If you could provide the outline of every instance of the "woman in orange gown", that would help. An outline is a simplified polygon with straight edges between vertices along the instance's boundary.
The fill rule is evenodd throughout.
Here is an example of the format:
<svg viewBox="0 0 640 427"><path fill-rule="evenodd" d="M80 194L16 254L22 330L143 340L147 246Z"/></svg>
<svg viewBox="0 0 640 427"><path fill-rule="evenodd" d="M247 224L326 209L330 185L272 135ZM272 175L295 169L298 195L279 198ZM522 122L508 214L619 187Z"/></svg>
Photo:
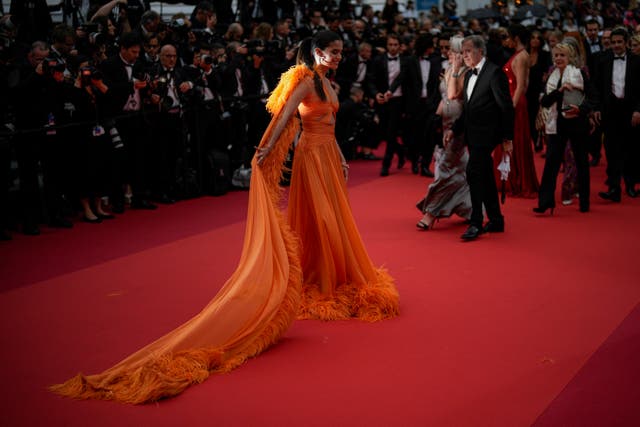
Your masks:
<svg viewBox="0 0 640 427"><path fill-rule="evenodd" d="M529 127L529 119L526 95L529 75L529 58L525 47L529 40L530 32L520 24L513 24L508 29L509 38L508 43L516 50L503 68L508 78L510 91L515 111L513 151L510 161L510 172L505 186L508 194L514 197L532 198L537 197L539 182L536 174L533 153L533 144ZM503 157L502 147L498 146L494 152L494 163L497 167ZM502 186L500 173L496 168L495 174L498 188Z"/></svg>
<svg viewBox="0 0 640 427"><path fill-rule="evenodd" d="M330 69L335 69L341 58L342 42L339 35L326 31L301 44L299 55L305 62L286 72L266 104L273 117L263 137L252 165L247 222L242 253L237 269L220 291L199 314L181 326L100 374L88 375L79 374L64 383L50 387L57 394L73 398L114 400L127 403L145 403L176 395L191 385L204 381L210 374L230 371L276 342L296 317L332 320L352 317L373 321L394 317L398 311L398 295L392 279L384 270L373 267L358 233L347 199L345 180L348 167L337 146L333 132L338 102L324 74ZM284 160L300 126L300 120L293 114L297 109L303 125L293 168L288 215L291 227L279 209L282 191L279 185Z"/></svg>

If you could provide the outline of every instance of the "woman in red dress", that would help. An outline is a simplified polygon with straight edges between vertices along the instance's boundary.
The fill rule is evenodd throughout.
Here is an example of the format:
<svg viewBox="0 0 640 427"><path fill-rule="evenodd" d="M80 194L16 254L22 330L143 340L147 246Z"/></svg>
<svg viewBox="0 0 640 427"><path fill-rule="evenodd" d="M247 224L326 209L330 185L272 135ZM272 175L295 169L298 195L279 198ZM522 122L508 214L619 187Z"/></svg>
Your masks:
<svg viewBox="0 0 640 427"><path fill-rule="evenodd" d="M526 28L519 24L513 24L508 29L509 37L507 41L510 47L514 48L515 52L503 67L504 71L508 78L510 91L515 111L513 151L510 161L510 171L506 185L506 191L513 197L536 198L539 185L533 158L533 142L531 138L527 105L527 100L525 95L529 76L529 58L525 47L529 40L530 34ZM498 146L494 152L494 162L496 166L502 161L503 157L502 147ZM498 188L502 188L500 172L496 170L496 179L498 183Z"/></svg>

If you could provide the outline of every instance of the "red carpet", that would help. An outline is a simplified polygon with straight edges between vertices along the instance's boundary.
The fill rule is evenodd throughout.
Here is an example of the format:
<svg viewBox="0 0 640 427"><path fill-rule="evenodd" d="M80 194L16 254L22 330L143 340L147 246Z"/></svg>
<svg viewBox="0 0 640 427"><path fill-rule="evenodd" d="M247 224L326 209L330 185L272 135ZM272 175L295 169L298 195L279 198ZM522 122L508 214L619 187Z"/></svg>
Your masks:
<svg viewBox="0 0 640 427"><path fill-rule="evenodd" d="M67 379L79 371L87 373L101 371L190 317L206 304L233 270L239 256L244 223L246 193L238 192L219 198L203 198L162 207L156 212L130 211L113 221L97 225L79 223L71 230L44 230L40 237L15 236L14 241L0 243L1 401L2 425L13 426L249 426L359 426L492 425L499 426L556 425L639 425L640 333L640 269L637 265L640 201L626 198L617 206L592 198L592 213L580 214L576 206L559 206L554 217L535 217L531 212L534 200L508 199L504 209L507 222L506 233L483 236L477 242L461 243L459 237L466 227L459 219L442 220L433 231L419 232L414 227L419 215L413 204L423 195L429 180L411 175L406 169L380 179L378 162L352 162L350 192L353 209L373 261L386 265L396 279L401 296L401 317L381 323L297 321L280 344L228 375L215 376L178 397L155 405L137 406L62 399L46 391L47 385ZM603 188L603 166L592 169L593 194Z"/></svg>

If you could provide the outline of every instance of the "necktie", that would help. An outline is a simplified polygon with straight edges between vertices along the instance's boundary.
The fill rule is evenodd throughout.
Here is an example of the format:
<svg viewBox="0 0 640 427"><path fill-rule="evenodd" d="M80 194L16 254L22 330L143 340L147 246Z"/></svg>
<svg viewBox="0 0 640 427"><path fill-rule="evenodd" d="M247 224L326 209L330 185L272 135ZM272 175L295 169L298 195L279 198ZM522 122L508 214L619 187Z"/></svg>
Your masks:
<svg viewBox="0 0 640 427"><path fill-rule="evenodd" d="M398 59L397 55L396 57L388 57L388 61L397 61Z"/></svg>

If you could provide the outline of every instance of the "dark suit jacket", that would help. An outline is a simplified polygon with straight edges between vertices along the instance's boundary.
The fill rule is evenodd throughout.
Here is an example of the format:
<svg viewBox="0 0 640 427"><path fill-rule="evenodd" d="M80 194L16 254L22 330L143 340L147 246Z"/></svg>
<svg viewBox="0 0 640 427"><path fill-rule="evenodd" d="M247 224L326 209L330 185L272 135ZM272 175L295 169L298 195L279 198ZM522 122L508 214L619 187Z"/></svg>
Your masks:
<svg viewBox="0 0 640 427"><path fill-rule="evenodd" d="M103 76L104 81L109 89L107 93L110 100L108 110L108 114L117 114L121 113L130 95L134 93L133 83L129 81L128 74L124 63L118 53L102 62L100 66ZM133 75L143 74L146 70L144 70L144 65L139 59L133 66Z"/></svg>
<svg viewBox="0 0 640 427"><path fill-rule="evenodd" d="M385 53L374 58L370 67L368 67L366 80L369 88L368 92L374 97L378 93L385 93L387 90L393 93L399 87L401 87L404 101L404 108L412 108L416 103L411 101L416 99L417 82L415 72L415 66L411 57L403 56L399 56L400 66L400 73L394 81L389 84L388 77L388 59Z"/></svg>
<svg viewBox="0 0 640 427"><path fill-rule="evenodd" d="M344 61L340 65L336 74L336 80L340 87L340 99L344 100L350 97L349 93L352 84L356 81L359 62L359 57L357 53L352 54L347 56ZM366 96L370 98L376 95L369 93L370 87L367 78L369 69L372 65L372 61L366 61L367 73L362 83L362 88Z"/></svg>
<svg viewBox="0 0 640 427"><path fill-rule="evenodd" d="M440 77L442 70L442 59L437 55L431 55L428 60L430 64L429 75L426 85L427 93L427 106L435 112L441 99L441 94L439 89ZM414 57L414 63L417 82L417 89L416 93L417 97L420 97L423 84L420 65L420 58Z"/></svg>
<svg viewBox="0 0 640 427"><path fill-rule="evenodd" d="M602 113L602 120L606 123L608 121L607 112L612 111L612 105L614 96L611 88L612 84L614 55L612 51L607 51L600 56L596 62L593 72L593 82L595 109ZM624 97L625 113L629 113L629 118L634 111L640 112L640 81L637 76L640 76L640 57L627 53L625 80L625 92Z"/></svg>
<svg viewBox="0 0 640 427"><path fill-rule="evenodd" d="M505 139L512 140L514 132L514 119L515 115L506 75L501 68L490 62L486 61L477 79L471 98L468 98L466 93L471 72L466 73L464 87L464 106L463 113L454 125L454 132L458 134L464 131L465 142L470 146L477 146L494 147Z"/></svg>

